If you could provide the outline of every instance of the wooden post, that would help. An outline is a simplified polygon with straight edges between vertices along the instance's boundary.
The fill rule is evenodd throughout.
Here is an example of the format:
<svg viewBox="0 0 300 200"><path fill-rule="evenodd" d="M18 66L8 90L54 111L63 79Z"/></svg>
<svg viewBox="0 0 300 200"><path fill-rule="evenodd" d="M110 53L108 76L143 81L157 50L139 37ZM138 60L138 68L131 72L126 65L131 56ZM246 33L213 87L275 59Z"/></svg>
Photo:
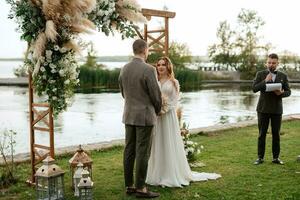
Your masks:
<svg viewBox="0 0 300 200"><path fill-rule="evenodd" d="M147 43L148 39L148 31L147 24L144 24L144 39Z"/></svg>
<svg viewBox="0 0 300 200"><path fill-rule="evenodd" d="M49 125L50 141L49 139L50 143L50 155L53 159L55 157L54 146L54 133L53 112L51 107L49 105Z"/></svg>
<svg viewBox="0 0 300 200"><path fill-rule="evenodd" d="M165 17L165 41L164 52L165 56L166 56L170 55L168 54L169 44L169 21L167 17Z"/></svg>
<svg viewBox="0 0 300 200"><path fill-rule="evenodd" d="M33 114L32 110L33 98L32 78L32 74L30 71L28 77L29 93L29 108L30 132L30 149L31 167L31 178L30 182L33 183L35 182L35 176L34 178L35 170L35 166L34 164L35 160L34 145L35 141L35 137L33 128L32 123L33 125Z"/></svg>
<svg viewBox="0 0 300 200"><path fill-rule="evenodd" d="M26 181L28 184L33 185L35 184L35 178L36 166L44 160L49 154L53 158L55 157L54 148L54 133L53 112L51 106L47 103L34 103L34 89L32 83L32 74L33 73L29 72L28 85L29 83L29 107L30 139L30 147L31 169L31 174L30 179ZM35 143L35 130L40 131L49 132L49 141L50 145L48 146L43 145ZM47 152L41 155L38 149L46 150ZM36 125L41 121L46 127ZM35 108L40 108L47 109L41 111ZM48 119L47 117L48 114Z"/></svg>

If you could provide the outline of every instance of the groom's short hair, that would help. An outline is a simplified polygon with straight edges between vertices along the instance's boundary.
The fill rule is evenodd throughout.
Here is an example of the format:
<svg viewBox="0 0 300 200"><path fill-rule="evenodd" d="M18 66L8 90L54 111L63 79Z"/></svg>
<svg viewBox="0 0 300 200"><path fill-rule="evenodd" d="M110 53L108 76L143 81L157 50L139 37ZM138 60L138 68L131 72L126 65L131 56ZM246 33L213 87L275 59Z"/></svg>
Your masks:
<svg viewBox="0 0 300 200"><path fill-rule="evenodd" d="M140 54L144 52L147 47L148 49L148 45L146 41L142 39L139 39L135 40L132 47L133 47L133 52L136 56L136 54Z"/></svg>

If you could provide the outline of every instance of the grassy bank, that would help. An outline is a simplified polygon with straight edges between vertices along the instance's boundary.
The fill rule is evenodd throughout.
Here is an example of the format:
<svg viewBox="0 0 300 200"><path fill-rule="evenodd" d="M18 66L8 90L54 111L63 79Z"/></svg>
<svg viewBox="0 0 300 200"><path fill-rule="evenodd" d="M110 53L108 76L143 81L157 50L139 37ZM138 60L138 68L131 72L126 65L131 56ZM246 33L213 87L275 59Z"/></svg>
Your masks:
<svg viewBox="0 0 300 200"><path fill-rule="evenodd" d="M271 138L268 134L267 142L265 163L259 166L255 166L251 163L256 159L257 127L254 126L213 133L209 135L199 135L192 138L204 146L204 150L197 159L203 162L207 165L201 168L194 168L193 171L200 171L220 173L223 177L215 181L201 182L192 183L190 186L182 188L171 188L151 187L152 190L159 191L161 194L160 200L187 200L194 199L217 200L223 199L228 200L296 200L300 199L300 191L299 187L300 179L300 163L296 162L296 158L300 153L300 121L292 121L283 123L281 141L281 157L286 163L282 166L271 164ZM122 199L126 200L135 199L134 197L127 197L124 193L123 185L122 152L124 147L116 147L110 150L91 152L91 156L94 162L93 167L94 180L95 184L94 190L95 196L94 200L117 200ZM20 164L17 169L20 182L6 190L2 190L0 200L16 199L29 200L34 199L34 189L27 187L24 183L29 173L29 164ZM70 189L70 176L68 171L65 177L66 200L75 200ZM58 158L56 163L64 169L68 170L68 161L72 155Z"/></svg>

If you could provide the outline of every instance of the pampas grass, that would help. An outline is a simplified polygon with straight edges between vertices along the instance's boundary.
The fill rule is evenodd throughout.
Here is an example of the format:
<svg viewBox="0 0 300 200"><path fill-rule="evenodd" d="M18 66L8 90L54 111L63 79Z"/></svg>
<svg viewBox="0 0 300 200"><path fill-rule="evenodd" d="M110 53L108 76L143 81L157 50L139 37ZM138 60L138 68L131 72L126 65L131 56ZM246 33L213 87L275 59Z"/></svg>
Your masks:
<svg viewBox="0 0 300 200"><path fill-rule="evenodd" d="M33 58L37 59L44 53L47 40L46 35L44 32L42 32L38 35L37 39L33 45Z"/></svg>
<svg viewBox="0 0 300 200"><path fill-rule="evenodd" d="M74 0L70 1L62 1L61 3L64 11L64 15L67 15L71 17L73 23L77 23L82 21L82 20L86 18L82 16L84 15L82 14L89 13L95 8L96 4L96 0Z"/></svg>
<svg viewBox="0 0 300 200"><path fill-rule="evenodd" d="M57 38L58 34L56 30L56 28L54 22L52 20L48 20L46 23L45 36L46 34L47 39L48 39L53 42L55 42Z"/></svg>
<svg viewBox="0 0 300 200"><path fill-rule="evenodd" d="M70 28L72 32L77 33L87 33L91 34L93 32L89 30L89 28L81 24L73 24Z"/></svg>
<svg viewBox="0 0 300 200"><path fill-rule="evenodd" d="M74 40L69 40L67 43L63 44L63 47L69 50L73 50L74 52L79 53L80 52L80 48L79 47L75 42Z"/></svg>
<svg viewBox="0 0 300 200"><path fill-rule="evenodd" d="M40 67L40 60L39 58L36 64L35 64L32 76L36 76L38 74Z"/></svg>
<svg viewBox="0 0 300 200"><path fill-rule="evenodd" d="M95 28L96 28L94 23L91 21L87 19L82 19L82 24L85 26L90 28L91 29L95 30Z"/></svg>
<svg viewBox="0 0 300 200"><path fill-rule="evenodd" d="M147 19L143 16L141 12L141 8L139 4L134 0L119 0L116 5L116 9L119 14L123 17L129 21L135 22L146 23L147 23Z"/></svg>
<svg viewBox="0 0 300 200"><path fill-rule="evenodd" d="M63 8L60 0L42 0L42 10L45 16L46 20L51 20L57 25L61 23L62 17L61 13L63 13Z"/></svg>

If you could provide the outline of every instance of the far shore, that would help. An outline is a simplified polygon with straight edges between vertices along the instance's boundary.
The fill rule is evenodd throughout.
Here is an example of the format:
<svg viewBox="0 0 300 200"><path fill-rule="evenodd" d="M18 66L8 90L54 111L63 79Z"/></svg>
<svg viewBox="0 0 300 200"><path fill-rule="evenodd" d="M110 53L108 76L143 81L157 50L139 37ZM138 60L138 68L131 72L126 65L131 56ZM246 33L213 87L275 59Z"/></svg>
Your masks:
<svg viewBox="0 0 300 200"><path fill-rule="evenodd" d="M28 86L28 78L26 77L20 77L16 78L0 78L0 86ZM223 83L228 84L250 84L254 81L252 80L202 80L201 83L206 84L219 84ZM288 83L300 83L300 80L292 79L288 81L290 82Z"/></svg>
<svg viewBox="0 0 300 200"><path fill-rule="evenodd" d="M249 120L247 121L240 122L234 123L224 124L198 128L190 129L189 131L191 135L202 134L210 135L216 132L219 132L232 129L237 129L255 125L257 125L257 120ZM119 139L117 140L105 141L97 143L87 144L82 145L82 148L87 151L100 150L108 149L111 148L115 146L123 146L125 142L124 139ZM55 155L58 156L69 154L74 154L78 148L79 144L77 145L70 146L58 148L55 149ZM29 152L25 153L21 153L14 156L14 159L16 163L28 162L30 160L30 156ZM282 121L300 120L300 113L298 114L284 115ZM0 165L2 165L3 161L0 157Z"/></svg>

